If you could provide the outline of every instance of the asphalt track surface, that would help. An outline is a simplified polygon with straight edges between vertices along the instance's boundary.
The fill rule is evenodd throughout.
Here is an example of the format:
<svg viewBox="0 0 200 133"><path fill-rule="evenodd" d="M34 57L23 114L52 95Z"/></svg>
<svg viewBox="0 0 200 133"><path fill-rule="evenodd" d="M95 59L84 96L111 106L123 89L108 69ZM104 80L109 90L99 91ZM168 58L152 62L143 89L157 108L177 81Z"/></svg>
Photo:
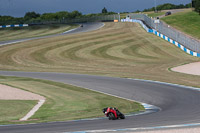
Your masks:
<svg viewBox="0 0 200 133"><path fill-rule="evenodd" d="M77 74L50 73L28 72L0 71L0 75L11 76L24 77L28 77L49 80L69 84L107 93L118 96L142 102L154 105L160 107L161 111L154 113L144 115L132 116L128 117L124 120L120 120L110 121L107 119L85 120L72 121L62 122L56 122L35 124L21 125L16 125L0 126L0 132L2 133L6 132L19 133L34 133L38 132L43 133L68 132L81 131L90 130L113 129L135 128L146 127L150 127L181 124L198 123L200 122L200 91L190 89L185 87L173 85L136 80L121 78L108 77Z"/></svg>
<svg viewBox="0 0 200 133"><path fill-rule="evenodd" d="M101 23L83 23L83 27L79 27L75 29L68 31L67 31L63 33L52 35L44 36L40 37L36 37L23 39L14 40L6 41L2 41L0 42L0 46L5 45L17 43L22 42L33 40L38 39L47 38L59 36L69 34L74 34L83 32L87 32L95 30L100 28L105 24Z"/></svg>
<svg viewBox="0 0 200 133"><path fill-rule="evenodd" d="M171 12L171 14L172 14L185 11L184 9L174 9L170 10L164 10L167 12ZM159 16L159 18L161 18L165 17L165 13L164 15Z"/></svg>

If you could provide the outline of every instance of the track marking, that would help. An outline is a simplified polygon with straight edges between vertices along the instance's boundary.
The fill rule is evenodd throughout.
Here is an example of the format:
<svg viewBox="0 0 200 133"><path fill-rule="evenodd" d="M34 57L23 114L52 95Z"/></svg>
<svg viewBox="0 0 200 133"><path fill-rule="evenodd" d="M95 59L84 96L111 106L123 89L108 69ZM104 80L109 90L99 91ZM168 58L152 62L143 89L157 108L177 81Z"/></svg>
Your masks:
<svg viewBox="0 0 200 133"><path fill-rule="evenodd" d="M159 81L148 80L140 79L126 78L128 79L138 81L140 81L152 83L157 83L167 85L173 86L177 86L182 88L189 89L197 91L200 91L200 88L187 86L183 85L176 84L163 82Z"/></svg>
<svg viewBox="0 0 200 133"><path fill-rule="evenodd" d="M193 123L195 124L190 124L174 125L163 126L149 127L133 128L119 129L103 130L88 130L84 131L68 132L62 132L65 133L97 133L112 132L127 131L138 131L149 130L147 131L151 130L160 129L178 128L191 127L196 126L200 126L200 123Z"/></svg>
<svg viewBox="0 0 200 133"><path fill-rule="evenodd" d="M37 112L41 106L45 103L45 100L39 100L38 104L34 106L32 110L28 112L28 114L22 118L21 117L20 121L24 121L29 119L29 118L35 114L35 112Z"/></svg>
<svg viewBox="0 0 200 133"><path fill-rule="evenodd" d="M75 30L79 28L80 27L76 28L63 32L62 34L65 34Z"/></svg>

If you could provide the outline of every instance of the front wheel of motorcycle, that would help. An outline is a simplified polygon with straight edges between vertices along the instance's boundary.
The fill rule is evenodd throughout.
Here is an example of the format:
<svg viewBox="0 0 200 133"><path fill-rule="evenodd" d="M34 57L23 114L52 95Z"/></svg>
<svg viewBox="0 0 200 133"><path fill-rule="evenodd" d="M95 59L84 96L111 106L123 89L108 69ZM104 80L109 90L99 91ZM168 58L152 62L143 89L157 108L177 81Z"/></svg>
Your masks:
<svg viewBox="0 0 200 133"><path fill-rule="evenodd" d="M125 119L125 118L124 114L121 114L120 117L120 119Z"/></svg>
<svg viewBox="0 0 200 133"><path fill-rule="evenodd" d="M108 115L108 119L111 120L115 120L115 117L113 113L109 113Z"/></svg>

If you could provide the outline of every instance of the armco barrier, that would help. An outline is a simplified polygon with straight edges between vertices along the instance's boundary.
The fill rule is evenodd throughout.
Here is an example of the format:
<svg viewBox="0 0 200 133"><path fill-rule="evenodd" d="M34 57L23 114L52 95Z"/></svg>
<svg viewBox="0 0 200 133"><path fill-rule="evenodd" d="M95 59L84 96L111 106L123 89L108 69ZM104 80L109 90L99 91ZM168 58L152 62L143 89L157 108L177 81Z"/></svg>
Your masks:
<svg viewBox="0 0 200 133"><path fill-rule="evenodd" d="M0 26L0 28L4 28L15 27L26 27L30 25L26 24L16 24L14 25L4 25Z"/></svg>
<svg viewBox="0 0 200 133"><path fill-rule="evenodd" d="M121 22L135 22L140 24L147 32L152 33L156 35L161 38L162 38L167 41L173 44L181 49L187 53L191 55L196 57L200 57L200 53L191 51L192 50L188 49L182 45L170 38L158 32L157 30L148 28L141 20L129 19L121 19Z"/></svg>

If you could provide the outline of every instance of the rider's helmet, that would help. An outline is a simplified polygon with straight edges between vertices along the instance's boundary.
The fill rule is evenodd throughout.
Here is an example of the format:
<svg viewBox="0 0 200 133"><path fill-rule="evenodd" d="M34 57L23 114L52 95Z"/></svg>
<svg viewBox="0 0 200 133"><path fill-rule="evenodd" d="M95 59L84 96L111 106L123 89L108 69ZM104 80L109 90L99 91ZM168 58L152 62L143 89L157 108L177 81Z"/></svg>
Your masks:
<svg viewBox="0 0 200 133"><path fill-rule="evenodd" d="M105 108L101 111L103 111L104 114L107 110L107 108Z"/></svg>

